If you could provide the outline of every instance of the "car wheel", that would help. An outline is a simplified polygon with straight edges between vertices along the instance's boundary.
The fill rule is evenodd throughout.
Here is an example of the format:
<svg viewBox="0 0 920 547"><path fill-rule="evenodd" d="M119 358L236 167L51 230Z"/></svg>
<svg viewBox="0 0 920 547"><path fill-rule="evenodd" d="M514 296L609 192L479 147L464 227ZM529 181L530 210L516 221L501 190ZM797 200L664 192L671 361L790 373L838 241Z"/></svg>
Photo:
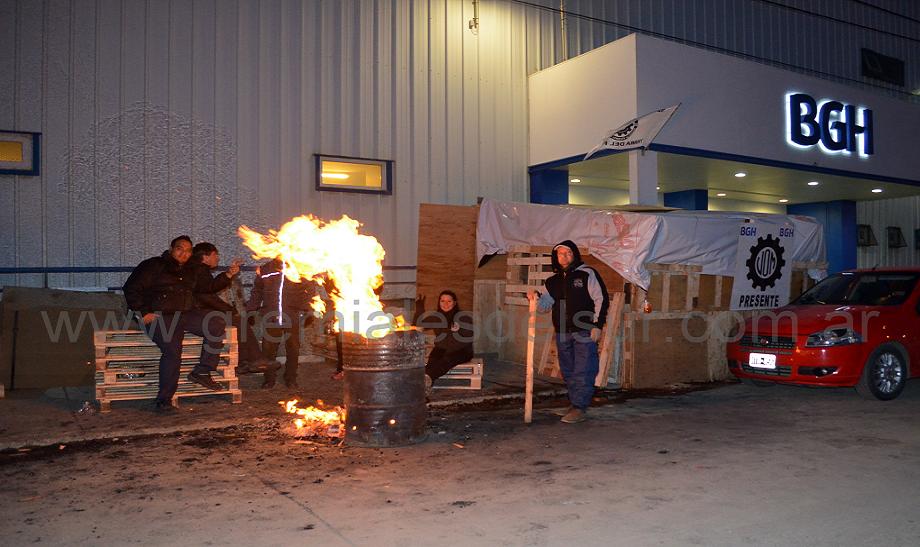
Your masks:
<svg viewBox="0 0 920 547"><path fill-rule="evenodd" d="M902 351L892 344L885 344L878 347L870 356L865 365L859 381L856 386L857 392L863 397L868 399L891 400L899 396L905 387L908 374L907 363Z"/></svg>
<svg viewBox="0 0 920 547"><path fill-rule="evenodd" d="M751 386L759 387L763 388L764 387L772 387L777 384L774 382L755 379L745 378L741 378L740 380L743 384Z"/></svg>

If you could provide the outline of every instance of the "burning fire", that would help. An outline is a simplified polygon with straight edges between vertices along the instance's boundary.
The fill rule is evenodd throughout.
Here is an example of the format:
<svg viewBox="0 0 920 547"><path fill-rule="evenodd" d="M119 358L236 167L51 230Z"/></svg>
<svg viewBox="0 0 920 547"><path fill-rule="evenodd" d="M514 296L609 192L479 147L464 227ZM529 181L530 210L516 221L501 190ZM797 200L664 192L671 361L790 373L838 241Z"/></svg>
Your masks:
<svg viewBox="0 0 920 547"><path fill-rule="evenodd" d="M359 222L344 215L341 219L325 222L310 215L297 217L286 223L277 231L271 229L267 235L255 231L246 226L240 226L238 233L247 247L252 250L254 259L282 258L285 278L295 281L313 280L322 285L325 273L334 283L335 289L329 291L337 313L334 330L357 333L372 338L382 337L403 324L402 319L383 312L383 307L375 291L383 284L382 267L385 251L376 238L358 233ZM318 296L310 304L316 313L325 313L325 304Z"/></svg>
<svg viewBox="0 0 920 547"><path fill-rule="evenodd" d="M319 436L340 437L344 436L345 410L341 407L337 406L327 410L322 409L323 403L322 399L317 401L317 406L297 407L297 399L288 401L279 401L279 405L283 407L287 413L297 415L293 422L295 436Z"/></svg>

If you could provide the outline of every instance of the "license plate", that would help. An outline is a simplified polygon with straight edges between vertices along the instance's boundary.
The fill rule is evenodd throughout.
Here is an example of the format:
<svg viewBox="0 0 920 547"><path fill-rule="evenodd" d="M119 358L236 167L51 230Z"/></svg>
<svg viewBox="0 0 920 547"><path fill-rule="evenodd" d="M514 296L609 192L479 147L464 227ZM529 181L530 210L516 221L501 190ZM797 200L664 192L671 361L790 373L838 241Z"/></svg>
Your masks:
<svg viewBox="0 0 920 547"><path fill-rule="evenodd" d="M749 366L755 368L776 370L776 356L771 354L754 353L750 353L749 358Z"/></svg>

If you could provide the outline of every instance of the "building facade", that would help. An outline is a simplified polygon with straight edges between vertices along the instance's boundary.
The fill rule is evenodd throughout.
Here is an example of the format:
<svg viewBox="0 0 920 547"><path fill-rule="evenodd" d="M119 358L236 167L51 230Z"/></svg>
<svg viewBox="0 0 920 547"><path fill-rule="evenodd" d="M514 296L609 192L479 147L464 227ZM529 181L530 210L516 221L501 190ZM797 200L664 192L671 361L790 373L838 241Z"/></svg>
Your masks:
<svg viewBox="0 0 920 547"><path fill-rule="evenodd" d="M478 196L526 202L530 200L528 76L634 33L733 56L879 94L916 106L915 89L920 88L920 5L910 1L701 0L697 1L405 0L0 0L0 95L0 130L41 134L38 175L0 174L0 285L75 287L120 285L126 273L107 269L127 268L165 248L171 238L182 233L218 244L224 257L247 255L234 234L240 224L266 231L301 213L331 220L345 214L358 219L386 248L387 281L412 282L415 262L418 203L474 204ZM388 196L317 190L316 154L393 161L393 191ZM909 249L860 252L860 261L918 262L895 253L913 249L917 197L857 204L858 222L903 223ZM864 76L861 66L863 48L903 62L903 86Z"/></svg>

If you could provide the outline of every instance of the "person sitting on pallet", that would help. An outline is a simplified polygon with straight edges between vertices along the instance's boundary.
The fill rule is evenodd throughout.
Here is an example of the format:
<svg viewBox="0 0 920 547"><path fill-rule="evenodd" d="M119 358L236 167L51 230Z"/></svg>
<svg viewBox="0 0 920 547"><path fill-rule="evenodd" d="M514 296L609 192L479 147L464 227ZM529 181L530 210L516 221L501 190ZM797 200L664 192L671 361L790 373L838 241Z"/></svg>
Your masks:
<svg viewBox="0 0 920 547"><path fill-rule="evenodd" d="M283 260L279 257L260 266L246 307L248 312L259 312L263 321L264 331L261 351L266 359L275 360L280 343L285 344L285 368L283 377L286 388L298 388L297 373L303 327L313 319L310 303L315 293L315 282L295 282L285 277ZM265 373L262 387L266 389L274 387L276 379L275 371Z"/></svg>
<svg viewBox="0 0 920 547"><path fill-rule="evenodd" d="M204 340L199 362L187 376L188 380L215 391L223 390L222 386L211 378L210 372L216 369L224 344L223 340L226 324L222 317L194 308L198 268L189 262L192 252L192 243L190 237L184 235L173 239L168 250L161 255L144 260L132 272L123 286L123 290L128 309L135 313L144 330L161 351L159 363L159 388L154 409L160 412L175 410L171 401L177 390L180 373L183 340L186 332L201 336Z"/></svg>
<svg viewBox="0 0 920 547"><path fill-rule="evenodd" d="M446 374L457 365L470 361L473 357L473 344L474 334L471 314L460 311L456 294L449 290L443 290L439 296L437 312L425 312L425 296L420 294L415 301L415 316L412 324L420 328L433 330L435 337L434 347L428 357L425 369L426 393L430 393L433 382Z"/></svg>
<svg viewBox="0 0 920 547"><path fill-rule="evenodd" d="M201 309L207 312L219 312L224 314L225 320L237 328L238 337L239 363L236 370L237 374L274 372L281 366L275 361L264 358L257 338L245 310L245 304L242 300L242 288L239 282L240 261L236 259L229 265L227 271L212 277L212 272L219 265L219 253L215 245L209 242L200 242L194 246L191 262L198 267L197 291L195 295L197 309ZM233 285L237 295L233 298L239 303L237 308L219 295Z"/></svg>
<svg viewBox="0 0 920 547"><path fill-rule="evenodd" d="M597 344L606 319L609 297L605 286L599 274L594 269L582 263L580 252L574 242L566 240L553 247L551 258L554 275L545 280L546 293L539 297L538 309L542 312L552 311L552 320L556 334L555 339L560 370L567 387L570 406L565 410L561 421L565 423L577 423L583 421L594 392L594 384L599 368L599 360ZM537 298L538 294L532 290L527 298Z"/></svg>

